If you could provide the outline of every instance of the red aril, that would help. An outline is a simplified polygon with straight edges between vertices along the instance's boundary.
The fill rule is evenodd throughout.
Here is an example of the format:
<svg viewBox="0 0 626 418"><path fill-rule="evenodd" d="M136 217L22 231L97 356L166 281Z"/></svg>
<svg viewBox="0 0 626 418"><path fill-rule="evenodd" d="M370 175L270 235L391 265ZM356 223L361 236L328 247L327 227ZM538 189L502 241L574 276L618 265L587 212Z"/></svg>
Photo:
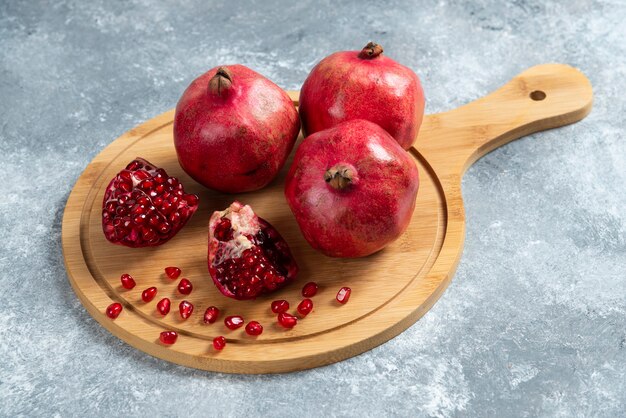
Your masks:
<svg viewBox="0 0 626 418"><path fill-rule="evenodd" d="M209 188L229 193L236 193L254 190L264 187L276 176L293 147L299 132L300 122L297 111L288 95L270 80L242 65L230 65L213 68L193 81L183 94L176 107L174 122L174 142L180 165L192 178Z"/></svg>
<svg viewBox="0 0 626 418"><path fill-rule="evenodd" d="M236 201L227 210L214 212L209 221L209 232L208 259L209 271L215 284L224 295L238 299L253 299L261 294L271 292L288 284L297 276L298 268L287 244L274 227L254 213L251 207Z"/></svg>
<svg viewBox="0 0 626 418"><path fill-rule="evenodd" d="M350 297L351 293L351 288L347 287L342 287L338 292L336 296L336 300L340 303L343 304L347 303Z"/></svg>
<svg viewBox="0 0 626 418"><path fill-rule="evenodd" d="M244 318L238 315L233 315L235 316L229 316L224 319L224 323L227 328L231 330L234 330L240 328L244 323Z"/></svg>
<svg viewBox="0 0 626 418"><path fill-rule="evenodd" d="M143 291L141 296L143 301L147 303L154 299L157 293L157 288L155 287L152 287L148 288Z"/></svg>
<svg viewBox="0 0 626 418"><path fill-rule="evenodd" d="M318 285L314 282L309 282L304 285L304 286L302 290L302 296L306 298L309 298L315 296L318 290Z"/></svg>
<svg viewBox="0 0 626 418"><path fill-rule="evenodd" d="M170 312L171 302L169 298L162 298L157 304L157 310L160 314L164 316L168 314Z"/></svg>
<svg viewBox="0 0 626 418"><path fill-rule="evenodd" d="M313 308L313 304L312 300L307 298L301 301L297 308L297 312L303 317L307 315L311 312Z"/></svg>
<svg viewBox="0 0 626 418"><path fill-rule="evenodd" d="M129 290L134 288L136 285L136 283L134 279L131 275L124 273L126 274L122 274L120 279L121 281L122 287Z"/></svg>
<svg viewBox="0 0 626 418"><path fill-rule="evenodd" d="M289 313L283 312L278 315L278 323L285 328L289 329L294 327L297 323L297 318Z"/></svg>
<svg viewBox="0 0 626 418"><path fill-rule="evenodd" d="M206 309L204 316L204 322L210 324L214 323L219 317L220 312L218 308L214 306L211 306Z"/></svg>
<svg viewBox="0 0 626 418"><path fill-rule="evenodd" d="M174 344L177 340L178 334L174 331L165 331L160 333L160 339L161 343L168 345L170 345Z"/></svg>
<svg viewBox="0 0 626 418"><path fill-rule="evenodd" d="M263 331L263 327L259 322L255 321L250 321L246 326L245 330L247 334L252 336L256 336L260 335Z"/></svg>
<svg viewBox="0 0 626 418"><path fill-rule="evenodd" d="M190 317L193 312L194 307L192 303L188 301L184 300L180 302L179 306L179 310L180 316L184 319L186 319Z"/></svg>
<svg viewBox="0 0 626 418"><path fill-rule="evenodd" d="M226 339L222 336L218 336L213 339L213 345L214 349L220 351L225 347L226 343Z"/></svg>
<svg viewBox="0 0 626 418"><path fill-rule="evenodd" d="M155 166L142 158L137 158L114 177L107 187L103 200L102 223L105 236L110 242L130 247L141 247L161 245L173 237L186 223L196 210L198 205L198 196L186 193L182 184L174 177L169 177L164 170Z"/></svg>
<svg viewBox="0 0 626 418"><path fill-rule="evenodd" d="M117 318L122 311L123 309L122 305L119 303L111 303L106 309L106 314L109 318L113 319Z"/></svg>
<svg viewBox="0 0 626 418"><path fill-rule="evenodd" d="M284 300L276 300L271 303L271 308L272 312L276 313L280 313L285 312L289 309L289 305L288 301Z"/></svg>
<svg viewBox="0 0 626 418"><path fill-rule="evenodd" d="M181 269L177 267L173 266L171 266L165 268L165 272L167 276L168 277L173 280L177 279L180 275L181 273Z"/></svg>
<svg viewBox="0 0 626 418"><path fill-rule="evenodd" d="M336 126L348 120L363 119L377 124L389 133L403 149L408 149L416 139L423 118L425 102L424 94L418 77L412 70L383 55L381 46L370 42L360 51L347 51L335 53L323 59L309 74L301 89L299 107L304 132L307 135Z"/></svg>
<svg viewBox="0 0 626 418"><path fill-rule="evenodd" d="M184 278L179 282L178 286L178 290L181 294L185 295L189 295L192 292L193 288L192 284L188 279Z"/></svg>
<svg viewBox="0 0 626 418"><path fill-rule="evenodd" d="M419 183L417 166L411 157L379 126L363 120L354 120L314 134L306 138L297 149L294 160L286 179L285 194L288 203L305 238L312 247L331 257L359 257L369 255L380 250L398 238L408 227L414 210Z"/></svg>

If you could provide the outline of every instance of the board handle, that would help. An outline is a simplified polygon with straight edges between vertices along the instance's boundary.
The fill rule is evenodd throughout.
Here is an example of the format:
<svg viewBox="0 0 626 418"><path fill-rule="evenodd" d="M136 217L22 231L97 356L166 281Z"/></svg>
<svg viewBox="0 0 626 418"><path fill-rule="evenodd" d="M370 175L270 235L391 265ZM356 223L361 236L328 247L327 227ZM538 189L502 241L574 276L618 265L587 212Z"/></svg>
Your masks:
<svg viewBox="0 0 626 418"><path fill-rule="evenodd" d="M591 83L579 70L565 64L544 64L532 67L521 73L493 93L450 111L426 116L414 146L419 152L424 153L428 161L439 166L437 171L442 170L452 174L463 174L472 163L495 148L518 138L540 131L570 124L582 119L592 110L593 94Z"/></svg>

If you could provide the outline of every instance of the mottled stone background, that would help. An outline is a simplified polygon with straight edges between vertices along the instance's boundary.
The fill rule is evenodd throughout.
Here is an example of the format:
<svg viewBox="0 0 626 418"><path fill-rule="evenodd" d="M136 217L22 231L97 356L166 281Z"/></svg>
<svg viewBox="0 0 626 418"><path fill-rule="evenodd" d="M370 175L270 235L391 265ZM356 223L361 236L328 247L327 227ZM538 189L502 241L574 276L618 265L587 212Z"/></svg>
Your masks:
<svg viewBox="0 0 626 418"><path fill-rule="evenodd" d="M408 1L225 1L17 1L1 0L0 5L0 335L0 415L116 416L233 415L311 416L315 415L486 416L621 416L626 409L626 145L624 136L626 73L626 5L625 1ZM79 174L98 152L126 130L174 106L185 86L199 73L220 63L243 63L263 73L283 87L296 90L317 60L335 50L360 48L370 38L384 44L386 53L412 67L422 77L429 113L450 109L486 94L528 66L548 62L562 62L581 68L595 87L595 104L590 116L578 124L524 138L499 149L477 162L465 175L463 186L468 224L466 246L456 277L443 297L425 317L400 336L371 351L341 363L304 372L273 376L234 376L192 370L161 361L133 349L100 327L86 312L70 288L64 268L60 240L60 223L66 199Z"/></svg>

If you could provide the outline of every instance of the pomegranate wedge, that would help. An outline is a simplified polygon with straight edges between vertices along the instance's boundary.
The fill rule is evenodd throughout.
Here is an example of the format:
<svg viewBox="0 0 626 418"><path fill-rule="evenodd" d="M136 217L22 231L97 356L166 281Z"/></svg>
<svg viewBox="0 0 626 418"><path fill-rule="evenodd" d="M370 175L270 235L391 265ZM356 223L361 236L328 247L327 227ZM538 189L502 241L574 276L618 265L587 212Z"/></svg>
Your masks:
<svg viewBox="0 0 626 418"><path fill-rule="evenodd" d="M182 184L174 177L169 177L163 168L158 168L142 158L136 158L113 178L106 189L103 200L102 219L103 229L106 239L113 243L131 247L141 247L161 245L173 237L186 223L197 209L198 205L198 196L186 193Z"/></svg>
<svg viewBox="0 0 626 418"><path fill-rule="evenodd" d="M293 281L297 275L298 267L287 244L274 227L254 213L251 207L236 201L225 210L214 212L209 221L209 240L208 261L209 271L216 286L226 296L238 299L253 299L261 294L271 292Z"/></svg>

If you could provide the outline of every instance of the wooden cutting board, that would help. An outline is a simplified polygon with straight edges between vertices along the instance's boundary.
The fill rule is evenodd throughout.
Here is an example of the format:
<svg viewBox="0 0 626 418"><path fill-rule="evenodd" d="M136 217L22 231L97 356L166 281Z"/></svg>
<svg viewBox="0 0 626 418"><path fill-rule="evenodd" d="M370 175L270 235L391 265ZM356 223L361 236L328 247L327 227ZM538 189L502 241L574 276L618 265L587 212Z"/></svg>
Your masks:
<svg viewBox="0 0 626 418"><path fill-rule="evenodd" d="M232 373L274 373L306 369L339 361L364 352L396 336L419 319L438 299L453 277L463 249L465 220L461 189L461 176L473 162L494 148L525 135L575 122L585 117L592 108L592 89L589 81L580 71L566 65L546 64L530 68L490 95L451 111L426 116L414 148L409 151L419 168L421 184L411 224L400 239L376 255L359 259L332 259L315 252L304 240L283 196L283 185L289 161L276 180L261 191L237 195L225 195L207 190L189 178L178 165L172 138L173 109L127 132L108 146L89 164L76 183L66 204L62 228L62 243L67 271L74 290L90 314L108 330L131 345L154 356L179 364L201 369ZM210 214L229 205L235 199L250 204L258 214L273 224L287 240L301 268L297 282L271 295L252 301L238 301L221 296L213 284L207 270L207 227ZM133 249L111 244L104 239L101 226L101 207L104 190L111 178L137 156L143 157L181 179L189 192L200 195L199 210L177 236L161 247ZM290 331L279 327L269 308L271 300L283 298L290 302L293 312L301 299L301 286L308 281L318 282L321 291L313 298L315 310ZM177 282L165 277L163 268L171 265L179 266L194 285L193 293L185 298L196 306L189 320L183 321L176 310L183 297L175 291ZM265 328L264 334L256 338L246 335L243 328L233 331L227 330L220 319L235 314L261 322ZM222 316L216 324L206 325L202 320L204 311L209 304L221 308ZM155 312L156 301L166 296L172 299L172 311L164 318ZM179 332L178 342L170 347L159 343L159 334L166 329ZM346 285L352 287L352 297L345 306L334 301L338 289ZM114 301L122 302L124 310L116 320L110 320L103 312ZM122 272L135 276L138 285L132 290L124 290L119 283ZM158 287L158 296L150 303L141 302L141 291L151 286ZM212 339L220 334L227 338L227 347L218 353L212 347ZM299 93L289 92L296 105Z"/></svg>

